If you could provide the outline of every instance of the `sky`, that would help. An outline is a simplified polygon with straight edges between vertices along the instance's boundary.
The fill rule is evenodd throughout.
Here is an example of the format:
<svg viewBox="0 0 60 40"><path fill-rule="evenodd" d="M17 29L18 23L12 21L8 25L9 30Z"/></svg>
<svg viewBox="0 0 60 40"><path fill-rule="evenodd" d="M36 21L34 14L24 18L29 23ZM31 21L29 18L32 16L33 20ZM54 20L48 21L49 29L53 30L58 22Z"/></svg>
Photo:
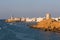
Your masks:
<svg viewBox="0 0 60 40"><path fill-rule="evenodd" d="M52 16L53 17L59 17L60 15L60 0L0 0L0 19L6 19L10 17L10 16L19 17L44 17L47 12L49 12Z"/></svg>

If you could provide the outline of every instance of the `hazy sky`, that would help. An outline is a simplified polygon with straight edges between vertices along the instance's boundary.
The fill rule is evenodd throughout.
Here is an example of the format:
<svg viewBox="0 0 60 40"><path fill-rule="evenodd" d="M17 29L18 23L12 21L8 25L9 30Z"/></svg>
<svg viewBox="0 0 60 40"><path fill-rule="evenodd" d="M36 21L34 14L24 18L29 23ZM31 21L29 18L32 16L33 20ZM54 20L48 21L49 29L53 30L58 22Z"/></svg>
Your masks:
<svg viewBox="0 0 60 40"><path fill-rule="evenodd" d="M45 16L46 12L50 12L53 17L59 17L60 15L60 0L0 0L0 18L4 19L2 18L8 18L12 15L16 17L23 17L21 16L28 17L40 17L41 15L41 17Z"/></svg>

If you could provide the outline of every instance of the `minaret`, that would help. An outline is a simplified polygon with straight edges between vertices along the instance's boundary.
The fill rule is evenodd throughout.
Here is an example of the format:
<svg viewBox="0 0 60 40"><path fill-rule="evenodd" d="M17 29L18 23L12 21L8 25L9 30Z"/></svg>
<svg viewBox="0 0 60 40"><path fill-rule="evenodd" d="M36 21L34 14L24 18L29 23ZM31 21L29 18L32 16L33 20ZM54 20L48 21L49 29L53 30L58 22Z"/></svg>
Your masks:
<svg viewBox="0 0 60 40"><path fill-rule="evenodd" d="M46 13L46 19L50 19L51 18L51 14L50 13Z"/></svg>

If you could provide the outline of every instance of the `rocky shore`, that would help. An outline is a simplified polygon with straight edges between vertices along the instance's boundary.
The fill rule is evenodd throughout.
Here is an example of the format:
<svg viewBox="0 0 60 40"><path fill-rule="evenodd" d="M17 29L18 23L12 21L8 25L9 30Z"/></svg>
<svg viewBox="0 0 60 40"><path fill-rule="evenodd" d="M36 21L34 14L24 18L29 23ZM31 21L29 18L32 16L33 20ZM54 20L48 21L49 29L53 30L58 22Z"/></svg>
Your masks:
<svg viewBox="0 0 60 40"><path fill-rule="evenodd" d="M32 25L31 27L44 30L47 31L49 31L60 32L60 22L57 21L53 19L46 19L42 20L42 21L37 23L36 25Z"/></svg>

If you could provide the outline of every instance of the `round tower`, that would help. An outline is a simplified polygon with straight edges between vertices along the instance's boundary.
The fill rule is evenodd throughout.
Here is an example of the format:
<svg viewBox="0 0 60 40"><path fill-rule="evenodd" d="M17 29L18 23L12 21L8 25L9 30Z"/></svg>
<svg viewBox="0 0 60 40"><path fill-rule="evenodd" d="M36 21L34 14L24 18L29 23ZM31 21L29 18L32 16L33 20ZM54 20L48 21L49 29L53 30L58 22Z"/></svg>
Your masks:
<svg viewBox="0 0 60 40"><path fill-rule="evenodd" d="M46 19L50 19L51 18L51 14L50 13L46 13Z"/></svg>

